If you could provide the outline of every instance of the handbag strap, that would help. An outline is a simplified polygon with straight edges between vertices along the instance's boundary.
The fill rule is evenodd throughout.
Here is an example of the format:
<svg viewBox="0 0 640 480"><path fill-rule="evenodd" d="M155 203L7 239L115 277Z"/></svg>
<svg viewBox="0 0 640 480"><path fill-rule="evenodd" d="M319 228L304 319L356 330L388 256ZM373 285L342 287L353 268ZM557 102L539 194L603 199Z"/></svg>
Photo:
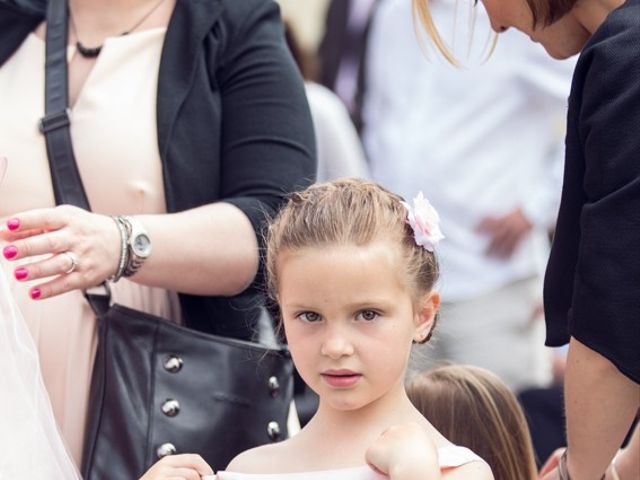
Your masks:
<svg viewBox="0 0 640 480"><path fill-rule="evenodd" d="M40 131L45 135L52 181L56 204L71 204L87 210L91 210L80 176L75 159L70 134L70 112L68 106L67 36L68 22L67 2L63 0L49 0L47 11L45 80L45 115L40 121Z"/></svg>
<svg viewBox="0 0 640 480"><path fill-rule="evenodd" d="M91 211L90 205L78 169L73 150L70 131L70 112L68 106L68 76L67 53L68 7L66 0L49 0L46 13L45 82L45 116L39 121L39 128L45 137L50 170L56 205L69 204ZM110 290L107 284L103 283L106 294L98 294L85 291L84 294L95 313L99 315L105 312L110 302Z"/></svg>

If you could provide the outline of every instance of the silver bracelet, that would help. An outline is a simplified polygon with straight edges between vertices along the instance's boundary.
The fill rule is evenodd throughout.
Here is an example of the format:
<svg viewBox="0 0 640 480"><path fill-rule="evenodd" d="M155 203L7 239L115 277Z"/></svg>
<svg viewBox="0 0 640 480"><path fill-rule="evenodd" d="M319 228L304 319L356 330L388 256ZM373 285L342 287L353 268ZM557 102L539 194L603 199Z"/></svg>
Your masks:
<svg viewBox="0 0 640 480"><path fill-rule="evenodd" d="M115 274L111 276L108 280L115 283L122 277L125 271L128 260L128 233L126 228L119 216L112 216L112 218L116 224L120 233L121 245L120 256L117 270Z"/></svg>
<svg viewBox="0 0 640 480"><path fill-rule="evenodd" d="M558 474L559 480L571 480L568 471L567 462L568 448L564 450L564 451L559 461L558 466ZM606 473L602 475L601 480L605 480ZM618 478L614 477L614 480L621 480ZM615 466L612 467L615 469ZM616 475L617 477L617 472Z"/></svg>
<svg viewBox="0 0 640 480"><path fill-rule="evenodd" d="M559 480L571 480L571 479L568 472L567 463L567 455L568 449L565 449L561 457L560 458L558 465L558 472Z"/></svg>

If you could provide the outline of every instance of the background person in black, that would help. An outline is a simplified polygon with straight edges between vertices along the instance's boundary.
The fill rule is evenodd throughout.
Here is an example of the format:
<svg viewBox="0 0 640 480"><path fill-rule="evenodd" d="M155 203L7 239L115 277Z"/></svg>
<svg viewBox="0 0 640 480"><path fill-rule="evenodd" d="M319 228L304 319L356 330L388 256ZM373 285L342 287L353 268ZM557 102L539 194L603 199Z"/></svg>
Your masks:
<svg viewBox="0 0 640 480"><path fill-rule="evenodd" d="M545 311L547 326L547 345L557 346L570 342L565 379L565 400L568 448L560 459L554 457L543 470L545 480L565 479L588 480L601 478L631 425L640 404L640 278L640 160L640 138L637 134L640 123L640 0L482 0L495 31L502 32L513 26L543 45L553 58L566 58L581 52L575 71L569 101L566 159L563 191L555 237L545 279ZM413 0L418 14L441 50L447 51L430 16L428 0Z"/></svg>

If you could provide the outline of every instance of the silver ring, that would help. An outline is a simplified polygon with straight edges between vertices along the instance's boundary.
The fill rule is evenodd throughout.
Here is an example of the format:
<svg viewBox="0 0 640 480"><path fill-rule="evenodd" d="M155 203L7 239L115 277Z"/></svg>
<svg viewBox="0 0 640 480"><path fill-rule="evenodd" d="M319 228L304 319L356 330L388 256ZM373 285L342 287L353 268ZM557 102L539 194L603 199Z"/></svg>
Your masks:
<svg viewBox="0 0 640 480"><path fill-rule="evenodd" d="M77 256L72 252L70 251L65 251L67 252L62 252L62 255L64 255L68 257L71 263L69 267L65 272L64 270L64 274L69 274L73 272L77 268L78 262Z"/></svg>

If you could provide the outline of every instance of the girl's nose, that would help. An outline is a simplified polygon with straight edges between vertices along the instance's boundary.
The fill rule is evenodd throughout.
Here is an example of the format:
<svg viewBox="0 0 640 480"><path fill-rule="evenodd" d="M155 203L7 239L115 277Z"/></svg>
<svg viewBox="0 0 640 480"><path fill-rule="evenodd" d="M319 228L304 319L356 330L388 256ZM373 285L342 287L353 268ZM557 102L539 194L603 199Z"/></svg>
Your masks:
<svg viewBox="0 0 640 480"><path fill-rule="evenodd" d="M344 356L351 356L354 352L353 344L345 333L339 329L330 329L324 339L321 350L322 354L332 359L338 359Z"/></svg>

